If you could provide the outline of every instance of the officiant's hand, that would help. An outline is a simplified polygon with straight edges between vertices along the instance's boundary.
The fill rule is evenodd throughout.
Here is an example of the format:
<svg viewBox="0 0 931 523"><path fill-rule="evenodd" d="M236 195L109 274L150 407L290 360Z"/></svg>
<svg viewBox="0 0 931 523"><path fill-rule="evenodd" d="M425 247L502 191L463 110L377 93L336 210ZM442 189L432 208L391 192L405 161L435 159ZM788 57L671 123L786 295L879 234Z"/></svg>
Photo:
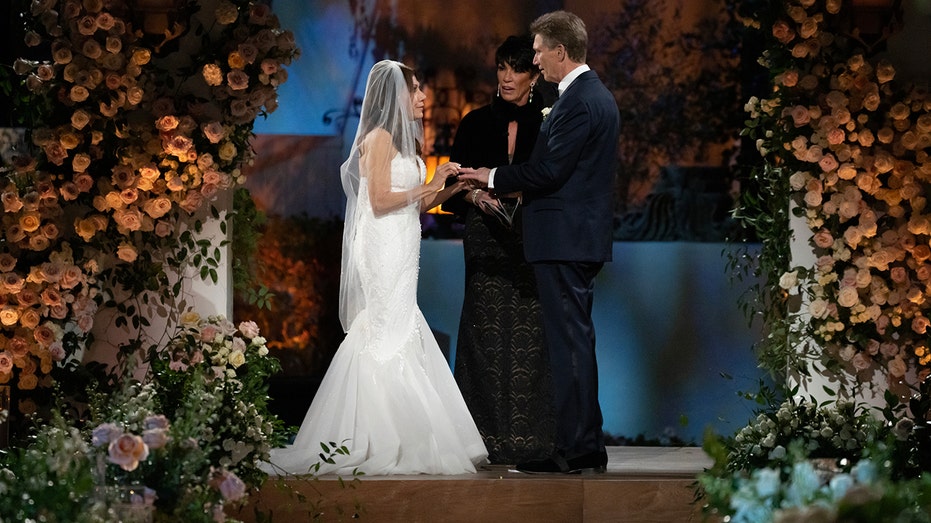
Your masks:
<svg viewBox="0 0 931 523"><path fill-rule="evenodd" d="M472 182L476 185L482 187L487 187L489 177L490 169L485 167L475 168L463 167L459 169L459 180L467 180Z"/></svg>
<svg viewBox="0 0 931 523"><path fill-rule="evenodd" d="M469 194L467 198L471 203L487 214L494 214L494 211L501 211L501 204L499 200L491 195L489 191L481 189L473 189Z"/></svg>

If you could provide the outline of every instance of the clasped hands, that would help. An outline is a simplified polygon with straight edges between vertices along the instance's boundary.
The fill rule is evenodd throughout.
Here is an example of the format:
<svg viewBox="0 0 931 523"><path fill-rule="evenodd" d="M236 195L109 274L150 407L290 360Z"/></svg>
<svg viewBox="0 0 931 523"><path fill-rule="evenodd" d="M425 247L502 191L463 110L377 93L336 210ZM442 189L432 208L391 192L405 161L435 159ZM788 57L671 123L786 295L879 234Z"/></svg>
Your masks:
<svg viewBox="0 0 931 523"><path fill-rule="evenodd" d="M487 186L490 169L486 168L475 168L463 167L459 164L452 162L447 162L437 168L436 173L442 176L444 180L451 177L458 177L453 187L456 187L456 192L463 190L470 190L465 197L468 202L474 205L487 214L493 214L497 210L501 209L501 202L487 190Z"/></svg>

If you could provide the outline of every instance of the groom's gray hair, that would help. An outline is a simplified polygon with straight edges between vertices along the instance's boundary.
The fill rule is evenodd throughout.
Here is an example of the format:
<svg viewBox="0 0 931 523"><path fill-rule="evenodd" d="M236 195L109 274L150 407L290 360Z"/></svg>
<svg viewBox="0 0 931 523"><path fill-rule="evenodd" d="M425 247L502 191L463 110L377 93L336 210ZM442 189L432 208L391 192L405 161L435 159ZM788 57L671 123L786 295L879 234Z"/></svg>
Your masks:
<svg viewBox="0 0 931 523"><path fill-rule="evenodd" d="M531 34L540 35L546 47L553 48L560 44L565 47L568 57L576 63L585 63L587 52L587 32L584 22L575 14L561 10L544 14L534 20L530 26Z"/></svg>

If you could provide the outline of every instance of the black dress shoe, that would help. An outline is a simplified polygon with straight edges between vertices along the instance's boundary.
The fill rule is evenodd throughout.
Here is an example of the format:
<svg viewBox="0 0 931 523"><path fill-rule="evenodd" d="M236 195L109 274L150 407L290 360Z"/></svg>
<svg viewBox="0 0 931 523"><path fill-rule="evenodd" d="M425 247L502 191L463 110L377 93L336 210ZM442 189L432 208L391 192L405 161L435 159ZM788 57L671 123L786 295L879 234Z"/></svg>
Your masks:
<svg viewBox="0 0 931 523"><path fill-rule="evenodd" d="M516 465L518 471L530 474L598 474L606 472L607 454L603 451L585 454L574 458L566 459L558 453L546 459L530 461Z"/></svg>
<svg viewBox="0 0 931 523"><path fill-rule="evenodd" d="M534 460L518 464L516 468L520 472L531 474L573 474L568 463L561 455L555 454L548 458L538 460Z"/></svg>
<svg viewBox="0 0 931 523"><path fill-rule="evenodd" d="M566 460L568 467L573 473L586 474L600 474L606 472L607 458L607 453L604 451L596 451Z"/></svg>

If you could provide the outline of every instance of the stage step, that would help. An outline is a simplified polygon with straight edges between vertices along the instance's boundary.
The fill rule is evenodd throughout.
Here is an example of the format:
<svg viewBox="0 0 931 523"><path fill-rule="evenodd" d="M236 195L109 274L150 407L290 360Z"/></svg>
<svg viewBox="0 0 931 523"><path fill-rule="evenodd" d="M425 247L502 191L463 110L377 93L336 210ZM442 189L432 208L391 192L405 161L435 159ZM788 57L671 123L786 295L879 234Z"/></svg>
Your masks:
<svg viewBox="0 0 931 523"><path fill-rule="evenodd" d="M541 476L521 474L498 466L487 467L475 474L451 476L410 476L366 477L356 480L326 476L311 479L271 478L245 508L231 515L248 523L267 521L255 511L271 517L270 521L292 523L316 521L429 522L588 522L677 523L702 520L700 505L694 503L695 476L711 463L699 448L612 447L609 451L609 466L606 474L582 476Z"/></svg>

